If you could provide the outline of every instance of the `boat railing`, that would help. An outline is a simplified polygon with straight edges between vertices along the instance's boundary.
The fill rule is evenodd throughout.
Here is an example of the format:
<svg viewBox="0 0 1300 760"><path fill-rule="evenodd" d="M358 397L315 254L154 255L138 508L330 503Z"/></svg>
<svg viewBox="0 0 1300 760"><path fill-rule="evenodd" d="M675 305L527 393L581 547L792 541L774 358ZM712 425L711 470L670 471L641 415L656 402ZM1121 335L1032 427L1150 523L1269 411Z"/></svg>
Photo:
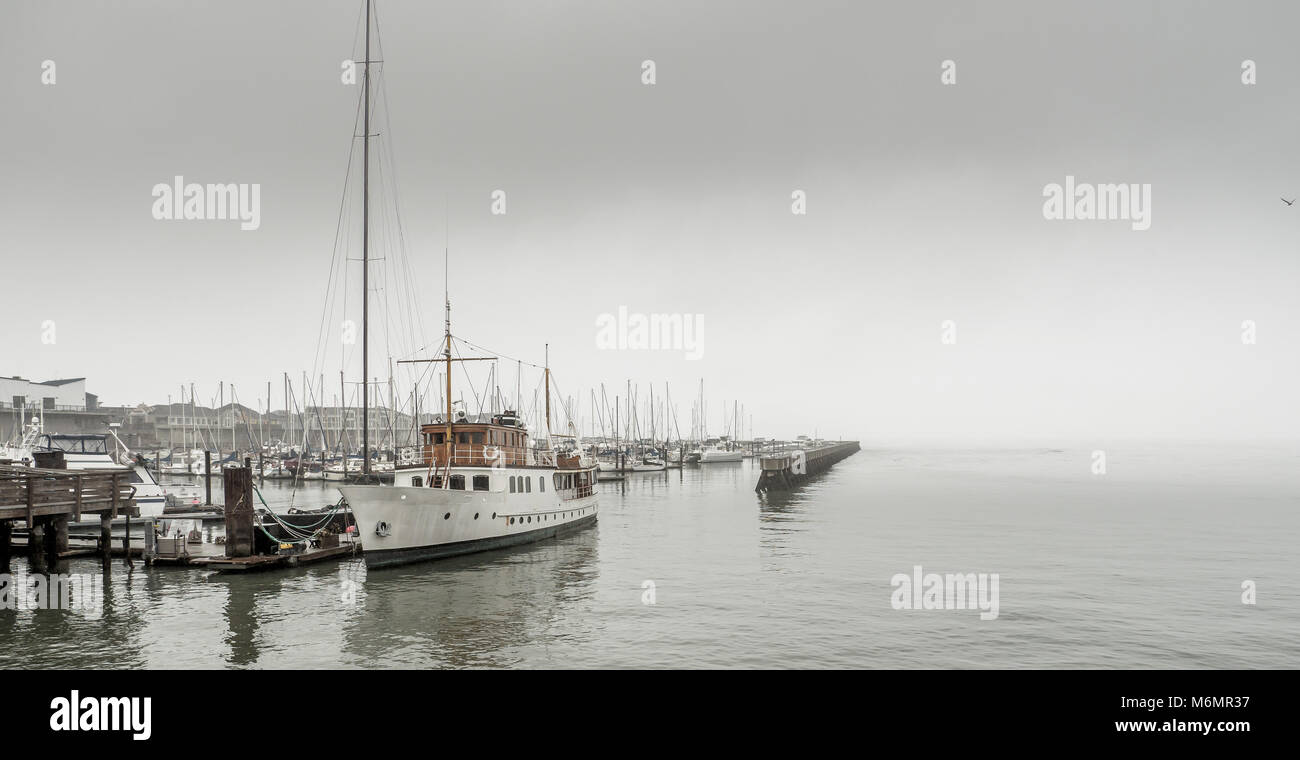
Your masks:
<svg viewBox="0 0 1300 760"><path fill-rule="evenodd" d="M451 466L508 467L555 467L555 457L554 452L476 444L456 444L451 455ZM446 455L441 445L433 445L397 447L396 459L398 467L446 465Z"/></svg>

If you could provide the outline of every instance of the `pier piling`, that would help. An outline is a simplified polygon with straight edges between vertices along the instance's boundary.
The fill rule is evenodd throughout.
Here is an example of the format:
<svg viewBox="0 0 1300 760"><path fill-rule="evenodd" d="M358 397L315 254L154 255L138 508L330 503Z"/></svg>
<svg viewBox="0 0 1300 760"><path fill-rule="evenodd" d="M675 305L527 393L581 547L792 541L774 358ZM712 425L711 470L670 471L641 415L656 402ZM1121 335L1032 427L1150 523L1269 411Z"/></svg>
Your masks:
<svg viewBox="0 0 1300 760"><path fill-rule="evenodd" d="M125 524L123 542L124 564L129 568L133 568L134 564L131 554L130 540L131 534L131 520L129 512L125 519Z"/></svg>
<svg viewBox="0 0 1300 760"><path fill-rule="evenodd" d="M4 520L0 522L0 573L7 574L11 572L12 539L13 527L12 521Z"/></svg>
<svg viewBox="0 0 1300 760"><path fill-rule="evenodd" d="M45 548L46 518L38 517L30 525L28 536L27 552L30 572L37 574L46 574L48 566Z"/></svg>
<svg viewBox="0 0 1300 760"><path fill-rule="evenodd" d="M47 563L57 571L63 560L62 555L69 550L69 537L68 526L69 520L67 515L55 515L48 518L45 547Z"/></svg>
<svg viewBox="0 0 1300 760"><path fill-rule="evenodd" d="M250 557L254 551L252 481L251 468L224 468L223 472L225 529L226 534L225 557Z"/></svg>
<svg viewBox="0 0 1300 760"><path fill-rule="evenodd" d="M100 527L99 548L103 562L108 563L111 557L112 546L111 545L111 525L112 517L110 513L100 513Z"/></svg>

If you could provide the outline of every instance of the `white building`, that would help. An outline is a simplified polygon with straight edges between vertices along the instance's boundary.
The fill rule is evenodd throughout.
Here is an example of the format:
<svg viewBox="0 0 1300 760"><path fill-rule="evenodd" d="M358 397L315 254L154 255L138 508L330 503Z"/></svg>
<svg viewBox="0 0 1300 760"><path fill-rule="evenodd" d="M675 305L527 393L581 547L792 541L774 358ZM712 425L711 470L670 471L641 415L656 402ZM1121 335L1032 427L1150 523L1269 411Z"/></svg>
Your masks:
<svg viewBox="0 0 1300 760"><path fill-rule="evenodd" d="M93 410L97 404L97 398L92 394L87 394L85 378L58 379L41 382L37 382L14 376L7 378L0 378L0 408L13 409L41 409L63 411L82 411Z"/></svg>

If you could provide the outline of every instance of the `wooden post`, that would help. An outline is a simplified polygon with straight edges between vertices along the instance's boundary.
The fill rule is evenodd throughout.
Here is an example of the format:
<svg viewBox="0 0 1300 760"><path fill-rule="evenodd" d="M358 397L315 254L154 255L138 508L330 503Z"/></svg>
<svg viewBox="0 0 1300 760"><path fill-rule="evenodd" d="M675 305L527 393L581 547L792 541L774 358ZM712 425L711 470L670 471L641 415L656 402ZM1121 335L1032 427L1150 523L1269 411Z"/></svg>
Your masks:
<svg viewBox="0 0 1300 760"><path fill-rule="evenodd" d="M5 520L0 522L0 573L7 574L11 572L11 561L12 547L11 543L12 535L12 521Z"/></svg>
<svg viewBox="0 0 1300 760"><path fill-rule="evenodd" d="M158 524L156 519L145 522L147 523L144 531L144 543L143 556L146 566L153 565L153 559L156 554L156 541L155 541Z"/></svg>
<svg viewBox="0 0 1300 760"><path fill-rule="evenodd" d="M250 468L225 468L223 472L225 528L226 536L225 553L226 557L246 557L252 555L254 546L253 523L252 478Z"/></svg>
<svg viewBox="0 0 1300 760"><path fill-rule="evenodd" d="M131 557L130 545L131 525L130 512L128 508L125 519L125 531L123 540L124 552L125 556L124 563L127 567L133 567L133 561Z"/></svg>
<svg viewBox="0 0 1300 760"><path fill-rule="evenodd" d="M34 492L36 480L30 475L25 475L23 480L26 491L26 521L29 531L34 531L36 528L34 517ZM29 538L29 544L31 539Z"/></svg>
<svg viewBox="0 0 1300 760"><path fill-rule="evenodd" d="M112 517L109 513L103 512L100 515L100 550L102 559L107 564L111 557L111 525Z"/></svg>
<svg viewBox="0 0 1300 760"><path fill-rule="evenodd" d="M31 525L28 536L28 553L29 567L32 573L42 575L46 574L47 566L47 555L45 550L46 518L39 518Z"/></svg>
<svg viewBox="0 0 1300 760"><path fill-rule="evenodd" d="M212 506L211 487L211 452L206 449L204 453L205 463L205 468L204 475L206 487L206 499L205 506Z"/></svg>
<svg viewBox="0 0 1300 760"><path fill-rule="evenodd" d="M68 526L68 517L64 515L56 515L49 518L46 529L45 542L46 559L51 568L57 568L61 563L63 553L67 552L69 547Z"/></svg>

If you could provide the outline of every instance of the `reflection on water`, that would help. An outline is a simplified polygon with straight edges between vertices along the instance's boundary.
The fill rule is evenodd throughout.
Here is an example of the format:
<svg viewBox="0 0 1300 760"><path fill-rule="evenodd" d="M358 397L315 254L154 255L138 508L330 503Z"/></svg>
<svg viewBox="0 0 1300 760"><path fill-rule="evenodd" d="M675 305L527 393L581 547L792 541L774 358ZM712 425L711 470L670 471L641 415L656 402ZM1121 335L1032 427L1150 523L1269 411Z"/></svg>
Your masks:
<svg viewBox="0 0 1300 760"><path fill-rule="evenodd" d="M517 649L540 642L544 660L548 640L562 633L576 638L569 642L578 646L600 633L599 625L567 626L564 621L583 615L593 600L593 584L598 573L599 526L572 535L522 549L450 558L436 563L366 571L360 562L352 563L343 573L360 587L356 605L346 610L341 645L346 660L369 667L408 667L412 664L447 667L503 667L522 663Z"/></svg>
<svg viewBox="0 0 1300 760"><path fill-rule="evenodd" d="M862 451L792 492L754 493L758 471L752 462L697 466L600 483L600 522L574 535L523 547L369 572L359 559L236 577L183 568L126 568L118 558L105 570L97 559L73 559L67 569L104 578L103 608L89 611L0 611L0 668L839 667L1300 667L1300 647L1289 633L1300 627L1300 599L1289 582L1300 524L1294 454L1266 449L1220 456L1214 450L1111 449L1109 459L1124 464L1106 481L1090 475L1087 447L1032 449ZM961 611L897 611L891 607L889 578L916 565L938 572L998 572L1002 580L1001 616L988 623ZM337 498L331 487L312 483L298 490L270 481L263 491L274 508L321 506ZM1243 577L1270 591L1248 610L1237 598Z"/></svg>

